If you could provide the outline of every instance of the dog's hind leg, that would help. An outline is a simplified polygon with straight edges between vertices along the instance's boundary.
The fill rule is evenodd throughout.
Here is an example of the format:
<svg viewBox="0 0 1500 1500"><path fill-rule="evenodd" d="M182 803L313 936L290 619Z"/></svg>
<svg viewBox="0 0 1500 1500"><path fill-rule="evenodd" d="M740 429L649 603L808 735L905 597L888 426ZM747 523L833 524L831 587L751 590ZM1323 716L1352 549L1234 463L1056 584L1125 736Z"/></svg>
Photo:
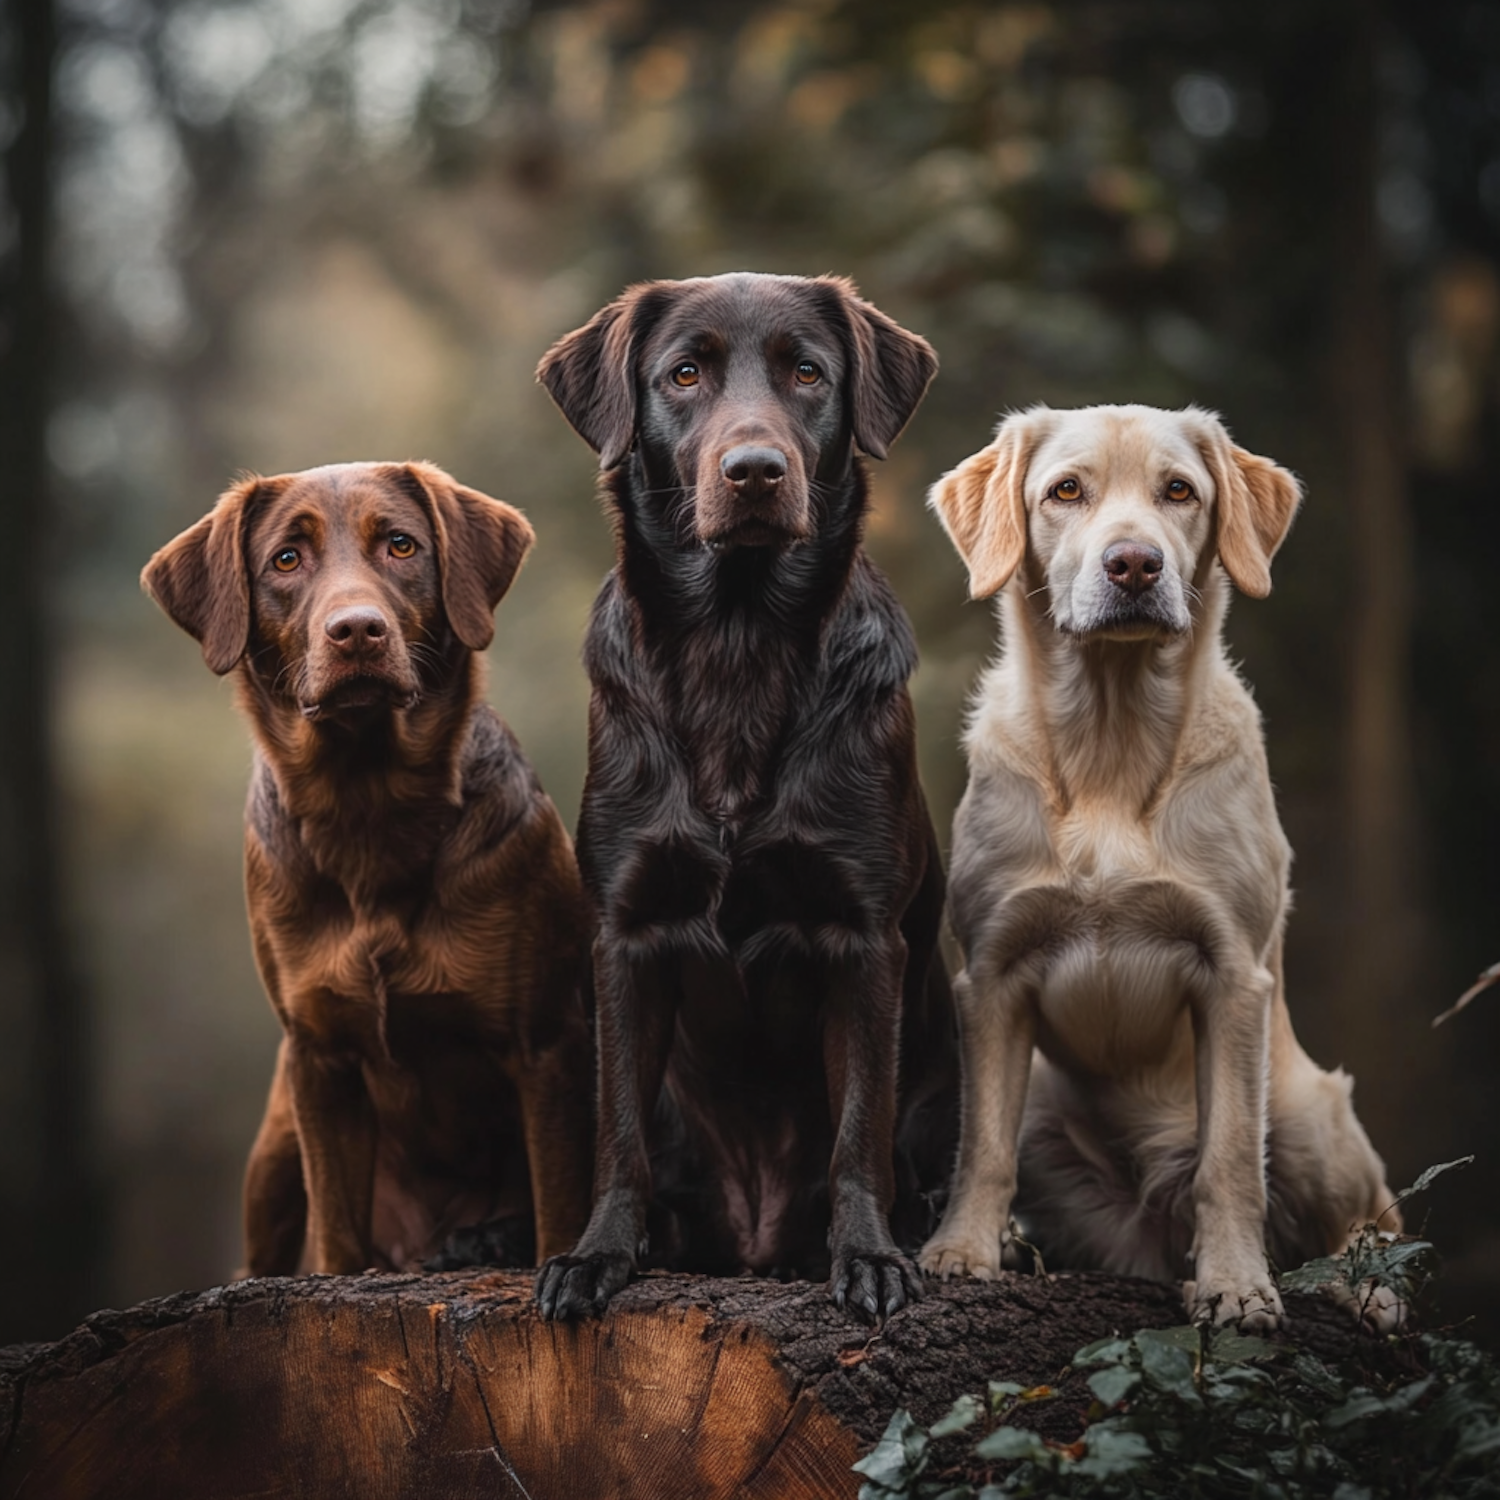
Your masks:
<svg viewBox="0 0 1500 1500"><path fill-rule="evenodd" d="M307 1204L301 1154L286 1075L286 1040L282 1041L270 1090L266 1111L247 1163L243 1192L245 1240L245 1263L239 1274L245 1276L292 1275L299 1269L306 1234Z"/></svg>

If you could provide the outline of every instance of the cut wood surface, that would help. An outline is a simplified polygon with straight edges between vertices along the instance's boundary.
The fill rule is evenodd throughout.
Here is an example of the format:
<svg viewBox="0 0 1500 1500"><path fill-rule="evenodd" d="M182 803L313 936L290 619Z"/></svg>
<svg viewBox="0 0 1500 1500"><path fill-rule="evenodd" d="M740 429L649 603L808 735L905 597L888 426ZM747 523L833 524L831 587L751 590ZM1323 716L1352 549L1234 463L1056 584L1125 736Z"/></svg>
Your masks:
<svg viewBox="0 0 1500 1500"><path fill-rule="evenodd" d="M467 1271L424 1276L378 1275L253 1280L95 1315L62 1342L0 1350L0 1500L160 1500L255 1496L558 1500L855 1497L859 1483L849 1466L874 1443L898 1405L929 1421L964 1391L981 1392L990 1377L1058 1385L1060 1398L1034 1407L1036 1426L1063 1441L1078 1435L1088 1395L1065 1367L1081 1345L1109 1333L1183 1321L1176 1288L1097 1274L930 1285L926 1298L875 1332L832 1308L821 1285L648 1274L620 1294L603 1320L549 1325L533 1311L528 1273ZM1301 1342L1333 1353L1356 1337L1342 1317L1313 1298L1291 1299Z"/></svg>

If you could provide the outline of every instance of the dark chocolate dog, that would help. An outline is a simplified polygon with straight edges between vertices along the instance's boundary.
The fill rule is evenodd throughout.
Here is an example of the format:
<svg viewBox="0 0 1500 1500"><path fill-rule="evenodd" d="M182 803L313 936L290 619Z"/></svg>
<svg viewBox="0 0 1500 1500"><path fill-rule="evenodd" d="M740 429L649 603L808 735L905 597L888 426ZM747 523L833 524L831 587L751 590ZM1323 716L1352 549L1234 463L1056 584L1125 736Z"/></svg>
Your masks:
<svg viewBox="0 0 1500 1500"><path fill-rule="evenodd" d="M917 657L907 618L861 546L867 480L855 449L883 458L937 369L931 347L858 298L848 281L739 274L634 287L547 353L538 376L599 457L618 535L618 560L596 603L584 651L593 686L589 764L577 845L598 928L594 954L601 1078L596 1197L588 1229L574 1251L543 1266L536 1283L542 1312L560 1318L600 1309L631 1275L650 1229L661 1260L693 1270L828 1273L833 1300L879 1318L920 1293L918 1277L891 1235L892 1202L920 1235L920 1188L939 1185L949 1169L954 1021L936 944L945 886L917 771L908 679Z"/></svg>
<svg viewBox="0 0 1500 1500"><path fill-rule="evenodd" d="M346 464L235 484L208 515L153 557L142 582L170 616L199 641L214 672L233 673L257 744L245 830L247 894L257 965L286 1035L245 1182L246 1271L252 1275L415 1267L461 1225L533 1215L540 1256L568 1247L582 1229L589 1205L592 1065L583 996L587 974L588 914L567 832L507 727L481 699L483 649L493 636L492 614L533 540L523 516L426 464Z"/></svg>

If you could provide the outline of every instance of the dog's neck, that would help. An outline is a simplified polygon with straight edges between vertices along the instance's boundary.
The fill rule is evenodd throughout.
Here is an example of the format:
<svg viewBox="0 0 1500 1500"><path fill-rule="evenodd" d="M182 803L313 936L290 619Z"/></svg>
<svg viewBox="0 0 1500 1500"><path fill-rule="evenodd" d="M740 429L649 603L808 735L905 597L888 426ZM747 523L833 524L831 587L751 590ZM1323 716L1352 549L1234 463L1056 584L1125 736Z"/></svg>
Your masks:
<svg viewBox="0 0 1500 1500"><path fill-rule="evenodd" d="M1008 694L1007 734L1023 748L1034 772L1048 784L1053 804L1064 810L1081 801L1117 803L1141 813L1149 810L1177 760L1182 734L1202 690L1205 674L1222 653L1221 632L1229 591L1221 572L1211 565L1198 580L1189 630L1172 638L1126 641L1080 638L1058 631L1050 618L1047 590L1022 572L1001 597L1002 651L996 670L1021 691Z"/></svg>
<svg viewBox="0 0 1500 1500"><path fill-rule="evenodd" d="M482 696L482 659L466 651L439 680L424 683L421 699L411 708L385 708L355 725L308 720L295 703L246 663L238 669L239 702L251 720L283 813L298 830L301 843L320 870L355 896L405 882L429 863L455 820L463 800L463 752L475 706Z"/></svg>
<svg viewBox="0 0 1500 1500"><path fill-rule="evenodd" d="M803 687L816 673L825 628L841 601L860 553L869 484L862 465L854 461L839 484L818 483L813 502L815 520L812 538L787 547L735 548L718 555L697 540L687 540L669 505L644 506L637 497L663 494L651 488L646 468L638 460L605 477L617 518L617 574L639 622L644 654L653 664L660 709L694 759L697 796L705 809L730 819L768 790Z"/></svg>

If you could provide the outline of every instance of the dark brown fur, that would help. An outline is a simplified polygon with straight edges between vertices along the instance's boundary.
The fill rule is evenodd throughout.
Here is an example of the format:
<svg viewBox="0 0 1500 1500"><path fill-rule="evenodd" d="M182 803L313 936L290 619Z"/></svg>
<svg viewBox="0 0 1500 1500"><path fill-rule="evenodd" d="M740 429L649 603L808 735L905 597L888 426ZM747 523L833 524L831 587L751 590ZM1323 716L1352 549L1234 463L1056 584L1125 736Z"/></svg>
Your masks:
<svg viewBox="0 0 1500 1500"><path fill-rule="evenodd" d="M539 1257L567 1248L580 1232L589 1206L592 1068L585 1010L587 916L570 839L508 728L482 700L482 650L493 636L492 614L533 540L523 516L425 464L348 464L235 484L204 518L153 557L142 583L172 618L198 639L214 672L233 672L257 744L245 831L247 896L257 964L285 1034L245 1184L246 1271L252 1275L416 1265L458 1227L533 1212Z"/></svg>
<svg viewBox="0 0 1500 1500"><path fill-rule="evenodd" d="M856 448L882 457L919 401L937 365L931 350L837 280L741 275L637 286L552 349L538 373L574 427L600 452L619 556L595 606L584 654L593 684L588 775L579 826L579 861L598 916L595 967L601 1069L598 1190L588 1230L574 1252L543 1267L537 1289L543 1314L564 1318L601 1309L636 1265L649 1224L652 1258L693 1270L828 1274L834 1300L878 1319L921 1290L897 1242L923 1235L923 1191L940 1189L951 1163L954 1069L952 1004L936 947L944 881L917 771L908 678L917 658L909 622L860 544L868 488Z"/></svg>

